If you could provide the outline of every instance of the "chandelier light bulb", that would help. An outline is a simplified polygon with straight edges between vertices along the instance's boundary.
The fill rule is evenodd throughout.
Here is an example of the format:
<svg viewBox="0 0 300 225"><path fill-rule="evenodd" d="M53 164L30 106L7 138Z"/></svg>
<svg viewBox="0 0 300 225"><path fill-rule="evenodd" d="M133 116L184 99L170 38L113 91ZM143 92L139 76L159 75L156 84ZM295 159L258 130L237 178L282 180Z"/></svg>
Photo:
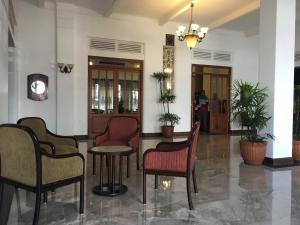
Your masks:
<svg viewBox="0 0 300 225"><path fill-rule="evenodd" d="M208 31L208 27L203 27L200 29L202 33L206 34Z"/></svg>
<svg viewBox="0 0 300 225"><path fill-rule="evenodd" d="M204 38L204 36L205 36L203 32L199 32L198 34L199 38Z"/></svg>
<svg viewBox="0 0 300 225"><path fill-rule="evenodd" d="M193 31L197 31L199 27L199 25L197 24L191 24L191 30Z"/></svg>
<svg viewBox="0 0 300 225"><path fill-rule="evenodd" d="M181 32L178 30L177 29L176 34L177 36L181 36L182 34L182 32Z"/></svg>

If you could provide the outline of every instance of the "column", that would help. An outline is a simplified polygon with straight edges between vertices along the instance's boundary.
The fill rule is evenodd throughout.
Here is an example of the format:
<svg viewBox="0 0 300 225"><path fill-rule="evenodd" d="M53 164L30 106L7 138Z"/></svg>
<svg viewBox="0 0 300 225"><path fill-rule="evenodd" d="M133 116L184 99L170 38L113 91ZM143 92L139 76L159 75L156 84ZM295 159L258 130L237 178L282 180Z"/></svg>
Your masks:
<svg viewBox="0 0 300 225"><path fill-rule="evenodd" d="M259 82L261 86L267 86L269 95L268 102L268 110L272 117L266 130L275 135L275 141L269 141L265 164L275 167L280 166L287 166L292 164L292 150L293 104L294 72L295 31L295 14L296 4L295 0L261 0L260 15L260 49Z"/></svg>
<svg viewBox="0 0 300 225"><path fill-rule="evenodd" d="M71 73L61 73L58 69L57 78L57 133L64 135L73 135L74 133L74 101L74 72L76 69L76 64ZM74 13L75 9L73 4L70 4L59 2L56 3L57 17L57 62L67 64L74 64L74 25Z"/></svg>

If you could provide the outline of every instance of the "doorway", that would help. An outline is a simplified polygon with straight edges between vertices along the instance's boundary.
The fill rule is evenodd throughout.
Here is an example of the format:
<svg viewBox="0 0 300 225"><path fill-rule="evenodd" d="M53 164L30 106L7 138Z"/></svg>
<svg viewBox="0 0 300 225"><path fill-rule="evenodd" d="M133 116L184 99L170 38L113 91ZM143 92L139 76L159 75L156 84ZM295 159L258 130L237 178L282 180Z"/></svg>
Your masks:
<svg viewBox="0 0 300 225"><path fill-rule="evenodd" d="M142 99L143 61L135 60L120 59L99 57L89 56L88 61L89 65L88 82L88 136L91 138L100 133L104 132L108 121L113 116L121 115L134 117L141 121L142 121Z"/></svg>
<svg viewBox="0 0 300 225"><path fill-rule="evenodd" d="M230 95L231 73L231 67L202 65L192 64L192 86L191 90L192 120L193 123L198 120L197 115L196 107L199 94L203 89L208 99L208 107L207 118L204 122L202 119L202 123L206 123L206 126L201 127L207 127L207 130L203 130L201 131L212 133L224 134L228 134L230 127Z"/></svg>

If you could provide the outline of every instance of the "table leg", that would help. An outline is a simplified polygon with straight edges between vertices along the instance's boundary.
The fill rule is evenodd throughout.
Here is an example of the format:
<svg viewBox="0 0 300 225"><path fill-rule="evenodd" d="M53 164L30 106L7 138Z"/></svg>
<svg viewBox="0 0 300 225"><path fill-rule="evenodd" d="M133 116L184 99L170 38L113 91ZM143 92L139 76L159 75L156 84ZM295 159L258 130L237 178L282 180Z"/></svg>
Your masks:
<svg viewBox="0 0 300 225"><path fill-rule="evenodd" d="M122 185L122 161L123 157L121 156L120 155L119 162L119 182L120 188Z"/></svg>
<svg viewBox="0 0 300 225"><path fill-rule="evenodd" d="M112 191L114 194L115 190L115 156L112 156L112 166L111 164L112 168Z"/></svg>
<svg viewBox="0 0 300 225"><path fill-rule="evenodd" d="M111 164L110 159L111 161L111 156L106 155L108 165L107 169L108 171L108 175L107 180L108 186L110 186L110 182L111 178L110 180L111 176Z"/></svg>
<svg viewBox="0 0 300 225"><path fill-rule="evenodd" d="M102 193L103 190L103 155L100 155L100 187Z"/></svg>

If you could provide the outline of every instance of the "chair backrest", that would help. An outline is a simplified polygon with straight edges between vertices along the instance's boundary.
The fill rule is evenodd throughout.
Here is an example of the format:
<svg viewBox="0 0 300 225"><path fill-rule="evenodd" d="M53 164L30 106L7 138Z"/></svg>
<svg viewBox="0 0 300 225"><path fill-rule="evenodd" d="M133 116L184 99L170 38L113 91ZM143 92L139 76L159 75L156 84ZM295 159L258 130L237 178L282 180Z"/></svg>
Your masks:
<svg viewBox="0 0 300 225"><path fill-rule="evenodd" d="M117 116L111 118L108 123L109 137L110 140L116 140L127 141L130 136L136 133L139 127L139 123L137 119L133 117L123 116Z"/></svg>
<svg viewBox="0 0 300 225"><path fill-rule="evenodd" d="M43 119L38 117L26 117L18 120L17 124L31 128L40 141L47 141L47 134L46 129L47 131L46 125Z"/></svg>
<svg viewBox="0 0 300 225"><path fill-rule="evenodd" d="M37 163L40 156L38 145L38 141L32 130L27 127L22 126L14 124L5 124L0 126L0 177L19 183L27 185L32 187L36 186L37 182L37 172L40 167L39 163Z"/></svg>
<svg viewBox="0 0 300 225"><path fill-rule="evenodd" d="M189 143L189 150L188 161L189 159L188 165L190 169L193 169L195 162L196 158L196 154L198 142L199 136L200 123L198 122L196 122L193 126L193 127L189 135L188 141Z"/></svg>

